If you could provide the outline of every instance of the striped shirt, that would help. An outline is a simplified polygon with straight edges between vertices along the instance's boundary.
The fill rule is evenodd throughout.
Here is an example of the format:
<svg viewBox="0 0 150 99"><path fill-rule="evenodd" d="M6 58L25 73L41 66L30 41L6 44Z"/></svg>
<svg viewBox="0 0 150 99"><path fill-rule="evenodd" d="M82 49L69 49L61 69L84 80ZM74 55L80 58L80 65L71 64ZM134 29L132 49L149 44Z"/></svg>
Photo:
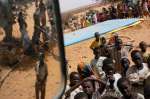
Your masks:
<svg viewBox="0 0 150 99"><path fill-rule="evenodd" d="M108 86L110 85L109 81L107 81L106 86L106 88L102 94L102 97L107 96L121 97L122 95L117 86L117 83L118 81L121 77L121 75L117 73L112 76L115 78L114 85L113 83L114 88L112 89Z"/></svg>

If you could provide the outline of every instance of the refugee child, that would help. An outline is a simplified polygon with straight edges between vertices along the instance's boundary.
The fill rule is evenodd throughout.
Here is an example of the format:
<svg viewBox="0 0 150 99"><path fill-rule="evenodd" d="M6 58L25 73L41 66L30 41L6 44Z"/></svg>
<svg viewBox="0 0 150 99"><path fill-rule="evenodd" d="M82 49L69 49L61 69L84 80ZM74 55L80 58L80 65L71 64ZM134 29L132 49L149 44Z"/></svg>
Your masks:
<svg viewBox="0 0 150 99"><path fill-rule="evenodd" d="M75 72L71 72L70 77L70 84L66 86L66 91L70 89L72 87L79 83L81 81L79 73ZM74 90L74 91L70 93L70 95L65 97L65 99L72 99L78 94L76 93L83 92L82 89L82 88L80 85L79 87Z"/></svg>
<svg viewBox="0 0 150 99"><path fill-rule="evenodd" d="M95 84L94 81L87 81L82 84L83 90L88 96L88 99L99 99L101 95L99 91L99 89L97 89L98 87L97 85L97 88Z"/></svg>
<svg viewBox="0 0 150 99"><path fill-rule="evenodd" d="M104 71L102 69L103 64L102 64L104 59L106 59L106 57L100 56L100 52L99 48L95 48L94 51L94 57L95 55L94 59L91 60L91 64L90 64L95 76L98 78L103 79L105 75Z"/></svg>
<svg viewBox="0 0 150 99"><path fill-rule="evenodd" d="M147 51L148 44L147 46L146 42L142 41L139 43L139 47L141 50L141 54L143 58L143 62L146 63L147 63L148 56L149 58L150 56L149 52L148 54Z"/></svg>
<svg viewBox="0 0 150 99"><path fill-rule="evenodd" d="M30 46L31 48L31 44L29 36L27 32L27 28L26 30L27 26L27 23L25 21L25 17L24 17L22 12L20 12L18 17L18 21L20 29L21 35L21 41L24 52L25 53L30 53L28 52L29 48Z"/></svg>
<svg viewBox="0 0 150 99"><path fill-rule="evenodd" d="M148 1L147 0L143 0L143 13L146 18L150 16L150 14L148 8Z"/></svg>
<svg viewBox="0 0 150 99"><path fill-rule="evenodd" d="M143 90L144 78L145 80L149 72L149 69L146 63L143 63L141 53L140 55L140 51L136 50L134 50L131 52L131 56L133 63L134 61L134 65L130 67L129 68L127 71L126 75L129 80L133 86L133 90L136 92L138 92L142 94L143 94Z"/></svg>
<svg viewBox="0 0 150 99"><path fill-rule="evenodd" d="M125 78L120 78L117 83L117 85L119 89L123 96L122 95L121 99L145 99L143 95L139 93L137 93L131 90L132 88L131 89L132 86L129 80Z"/></svg>
<svg viewBox="0 0 150 99"><path fill-rule="evenodd" d="M82 62L80 62L77 67L77 70L80 76L81 80L83 80L83 79L91 76L92 74L93 76L93 72L91 66L86 63Z"/></svg>
<svg viewBox="0 0 150 99"><path fill-rule="evenodd" d="M100 47L101 43L100 35L99 32L95 32L95 39L90 46L91 49L93 50L98 47Z"/></svg>
<svg viewBox="0 0 150 99"><path fill-rule="evenodd" d="M35 90L36 94L36 99L45 99L46 84L48 74L48 70L47 65L45 62L45 56L43 52L40 52L39 60L38 63L35 68L36 76Z"/></svg>
<svg viewBox="0 0 150 99"><path fill-rule="evenodd" d="M123 68L123 76L126 76L126 73L130 65L130 62L128 58L125 57L121 59L121 65Z"/></svg>
<svg viewBox="0 0 150 99"><path fill-rule="evenodd" d="M33 16L34 22L34 30L32 38L32 43L35 53L38 53L40 44L40 33L41 35L40 26L41 28L40 21L40 9L38 8L37 7Z"/></svg>
<svg viewBox="0 0 150 99"><path fill-rule="evenodd" d="M103 67L102 68L105 73L105 78L103 80L107 82L106 85L106 87L102 95L104 97L105 96L109 96L120 97L121 95L121 94L118 89L117 86L117 82L120 77L121 79L121 75L120 74L115 72L115 68L113 60L110 58L108 58L104 60L103 63Z"/></svg>

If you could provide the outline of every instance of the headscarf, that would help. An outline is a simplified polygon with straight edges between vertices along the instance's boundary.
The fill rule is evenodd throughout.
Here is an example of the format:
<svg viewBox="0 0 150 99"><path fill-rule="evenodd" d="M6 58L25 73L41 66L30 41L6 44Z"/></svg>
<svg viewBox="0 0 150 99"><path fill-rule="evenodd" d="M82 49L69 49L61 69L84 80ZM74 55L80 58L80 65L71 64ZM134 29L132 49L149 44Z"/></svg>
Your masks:
<svg viewBox="0 0 150 99"><path fill-rule="evenodd" d="M92 73L92 71L90 65L83 62L80 62L77 67L79 73L81 77L82 78L84 78L89 77Z"/></svg>

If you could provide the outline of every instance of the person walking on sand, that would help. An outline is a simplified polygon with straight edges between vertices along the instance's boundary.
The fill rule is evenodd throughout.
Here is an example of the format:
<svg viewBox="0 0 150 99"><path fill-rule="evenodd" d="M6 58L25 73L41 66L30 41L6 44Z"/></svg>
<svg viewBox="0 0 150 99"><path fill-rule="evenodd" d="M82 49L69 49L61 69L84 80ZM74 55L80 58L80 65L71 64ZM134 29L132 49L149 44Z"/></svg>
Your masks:
<svg viewBox="0 0 150 99"><path fill-rule="evenodd" d="M27 28L27 24L24 17L22 12L20 12L18 16L18 20L20 32L21 32L21 41L24 52L27 52L31 44L29 36L26 28Z"/></svg>
<svg viewBox="0 0 150 99"><path fill-rule="evenodd" d="M47 65L44 60L45 60L45 56L43 52L40 52L39 62L37 64L35 68L36 74L36 81L35 85L36 99L45 99L45 96L46 84L48 73Z"/></svg>

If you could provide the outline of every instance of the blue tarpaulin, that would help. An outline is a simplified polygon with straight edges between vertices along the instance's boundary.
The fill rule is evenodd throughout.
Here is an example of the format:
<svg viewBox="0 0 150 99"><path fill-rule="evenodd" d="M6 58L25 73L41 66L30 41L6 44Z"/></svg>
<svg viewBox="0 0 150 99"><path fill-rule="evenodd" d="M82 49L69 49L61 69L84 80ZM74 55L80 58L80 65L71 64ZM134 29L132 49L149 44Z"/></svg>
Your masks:
<svg viewBox="0 0 150 99"><path fill-rule="evenodd" d="M81 29L77 30L76 31L65 34L64 35L64 45L67 46L83 41L91 38L94 37L94 33L97 32L99 32L101 35L112 31L117 29L125 27L133 24L139 21L141 19L136 18L132 18L130 19L118 19L105 21L91 26Z"/></svg>

